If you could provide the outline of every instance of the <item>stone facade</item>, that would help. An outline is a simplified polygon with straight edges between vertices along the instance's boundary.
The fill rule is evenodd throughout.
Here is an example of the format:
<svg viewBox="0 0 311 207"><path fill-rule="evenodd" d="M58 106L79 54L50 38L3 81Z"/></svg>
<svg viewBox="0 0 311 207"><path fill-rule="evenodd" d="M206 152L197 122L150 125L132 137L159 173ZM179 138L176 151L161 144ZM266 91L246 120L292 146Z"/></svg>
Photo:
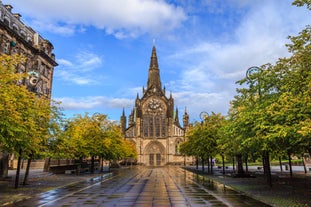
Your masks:
<svg viewBox="0 0 311 207"><path fill-rule="evenodd" d="M174 100L171 93L167 98L164 86L163 89L160 78L160 73L155 46L153 46L148 75L147 89L143 88L143 93L141 99L137 93L135 105L128 119L128 125L124 110L121 119L121 128L124 138L136 144L138 155L137 162L141 164L148 166L161 166L169 164L184 164L187 162L192 162L192 159L181 155L179 151L179 146L185 139L185 134L189 126L189 117L185 109L183 117L183 128L180 124L178 113L178 108L174 109Z"/></svg>
<svg viewBox="0 0 311 207"><path fill-rule="evenodd" d="M5 54L9 55L14 54L18 54L23 55L26 59L25 64L20 64L17 69L17 72L29 74L29 77L19 82L28 86L28 89L34 92L39 96L45 96L49 98L51 97L52 86L52 82L54 67L58 65L55 60L55 56L52 52L54 48L50 42L42 37L30 27L24 24L21 20L21 15L17 13L12 13L12 5L3 5L0 0L0 54Z"/></svg>
<svg viewBox="0 0 311 207"><path fill-rule="evenodd" d="M12 13L13 6L9 5L3 5L0 0L0 54L5 54L9 55L16 54L22 55L26 60L24 64L20 64L16 69L16 73L22 73L30 75L27 78L20 80L18 84L23 84L27 86L28 90L32 91L39 96L44 96L51 99L52 82L54 67L58 65L55 60L55 56L52 52L54 48L52 44L47 40L43 38L35 31L30 27L24 24L21 20L21 15L17 13ZM13 168L9 161L9 154L0 150L0 177L6 177L8 174L8 167Z"/></svg>

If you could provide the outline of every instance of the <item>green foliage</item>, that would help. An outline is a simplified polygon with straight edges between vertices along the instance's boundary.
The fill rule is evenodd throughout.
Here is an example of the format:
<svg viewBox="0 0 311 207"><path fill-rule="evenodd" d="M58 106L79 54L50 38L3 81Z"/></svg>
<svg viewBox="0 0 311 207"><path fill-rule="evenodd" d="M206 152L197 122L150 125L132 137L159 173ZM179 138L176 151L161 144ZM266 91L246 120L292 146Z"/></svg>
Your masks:
<svg viewBox="0 0 311 207"><path fill-rule="evenodd" d="M219 140L221 135L219 130L225 121L224 117L219 114L212 113L210 116L205 117L205 120L201 123L195 123L193 127L190 130L186 137L186 142L182 143L180 147L180 152L189 156L193 156L202 158L206 159L211 156L215 156L218 151L218 147L217 140Z"/></svg>
<svg viewBox="0 0 311 207"><path fill-rule="evenodd" d="M113 122L109 121L106 115L100 114L95 114L92 116L85 114L84 116L78 115L71 119L67 121L65 129L61 137L61 143L60 141L59 151L62 152L60 155L72 158L80 158L92 156L98 156L103 158L107 160L118 160L122 158L129 157L137 158L136 148L130 143L129 143L123 139L121 134L120 127Z"/></svg>
<svg viewBox="0 0 311 207"><path fill-rule="evenodd" d="M311 1L309 0L295 0L292 4L300 7L305 6L307 6L308 9L311 10Z"/></svg>
<svg viewBox="0 0 311 207"><path fill-rule="evenodd" d="M246 78L237 82L245 88L237 88L237 94L231 104L227 125L223 128L225 136L222 144L228 145L223 148L229 148L235 153L240 153L253 154L257 152L269 151L276 152L280 155L285 154L301 153L306 151L311 152L311 66L311 27L307 26L298 36L290 36L291 44L287 45L288 49L293 55L288 58L282 58L277 61L275 65L269 64L261 66L262 71L254 76L252 80ZM306 4L310 9L310 1L296 1L292 4L299 6Z"/></svg>
<svg viewBox="0 0 311 207"><path fill-rule="evenodd" d="M20 80L23 80L27 74L21 74L16 72L19 65L24 63L25 59L21 56L15 55L10 56L3 54L0 57L0 144L1 150L17 154L22 151L25 155L36 154L46 150L45 149L47 141L50 136L50 131L48 131L54 127L49 123L53 112L57 111L57 109L50 106L50 100L44 97L37 97L35 93L28 91L24 84L20 84Z"/></svg>

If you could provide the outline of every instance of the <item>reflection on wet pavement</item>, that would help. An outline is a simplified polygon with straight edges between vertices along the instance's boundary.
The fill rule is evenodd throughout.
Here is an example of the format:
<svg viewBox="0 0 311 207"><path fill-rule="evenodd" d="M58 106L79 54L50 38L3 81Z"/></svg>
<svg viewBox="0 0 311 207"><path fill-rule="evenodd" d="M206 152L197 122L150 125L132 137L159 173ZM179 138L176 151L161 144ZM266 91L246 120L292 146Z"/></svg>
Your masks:
<svg viewBox="0 0 311 207"><path fill-rule="evenodd" d="M254 207L267 205L228 189L224 185L215 183L208 179L201 176L178 167L162 167L156 168L136 167L117 171L113 174L108 174L89 181L47 192L24 202L15 204L14 206L31 206L50 207L55 206L59 207L98 206L111 207L115 206L154 207L186 207L190 206L197 207L217 206L244 207L250 206Z"/></svg>

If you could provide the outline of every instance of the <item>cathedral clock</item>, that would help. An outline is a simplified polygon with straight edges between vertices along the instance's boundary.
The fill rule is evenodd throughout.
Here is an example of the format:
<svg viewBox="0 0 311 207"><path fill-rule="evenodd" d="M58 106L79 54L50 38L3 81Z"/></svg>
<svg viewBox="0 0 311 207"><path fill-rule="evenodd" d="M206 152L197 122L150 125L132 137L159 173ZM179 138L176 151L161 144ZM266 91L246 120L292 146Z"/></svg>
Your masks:
<svg viewBox="0 0 311 207"><path fill-rule="evenodd" d="M148 112L162 111L162 107L161 102L157 99L154 98L149 101L147 107L148 105Z"/></svg>

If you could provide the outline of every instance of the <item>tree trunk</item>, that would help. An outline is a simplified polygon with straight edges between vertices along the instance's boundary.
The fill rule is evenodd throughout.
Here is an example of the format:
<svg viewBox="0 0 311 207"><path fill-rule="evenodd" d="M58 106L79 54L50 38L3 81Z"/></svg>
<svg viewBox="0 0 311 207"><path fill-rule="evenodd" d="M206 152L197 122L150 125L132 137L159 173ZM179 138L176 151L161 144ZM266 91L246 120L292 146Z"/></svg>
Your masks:
<svg viewBox="0 0 311 207"><path fill-rule="evenodd" d="M279 159L280 171L283 172L282 161L280 156Z"/></svg>
<svg viewBox="0 0 311 207"><path fill-rule="evenodd" d="M210 158L210 164L211 168L210 173L213 174L213 169L214 163L212 155Z"/></svg>
<svg viewBox="0 0 311 207"><path fill-rule="evenodd" d="M307 174L307 169L306 164L304 159L304 155L302 153L302 162L304 169L305 174Z"/></svg>
<svg viewBox="0 0 311 207"><path fill-rule="evenodd" d="M26 185L28 180L29 173L31 161L32 159L32 154L27 161L27 164L24 178L23 185Z"/></svg>
<svg viewBox="0 0 311 207"><path fill-rule="evenodd" d="M8 177L9 160L9 153L5 152L0 152L0 178L4 178Z"/></svg>
<svg viewBox="0 0 311 207"><path fill-rule="evenodd" d="M103 157L100 157L100 171L103 172L104 170L103 161Z"/></svg>
<svg viewBox="0 0 311 207"><path fill-rule="evenodd" d="M237 157L237 166L238 170L237 168L237 173L241 175L244 174L243 163L242 158L242 154L239 154L235 157Z"/></svg>
<svg viewBox="0 0 311 207"><path fill-rule="evenodd" d="M222 173L225 174L225 163L224 156L222 153L221 157L222 155Z"/></svg>
<svg viewBox="0 0 311 207"><path fill-rule="evenodd" d="M233 172L235 172L235 159L233 155L232 158L232 162L233 168Z"/></svg>
<svg viewBox="0 0 311 207"><path fill-rule="evenodd" d="M204 166L205 168L204 164L204 160L205 159L201 158L202 170L203 173L205 171Z"/></svg>
<svg viewBox="0 0 311 207"><path fill-rule="evenodd" d="M17 189L19 185L20 170L21 164L21 157L22 151L20 148L19 153L17 167L15 179L15 189Z"/></svg>
<svg viewBox="0 0 311 207"><path fill-rule="evenodd" d="M265 175L267 175L267 171L265 161L265 156L263 152L262 159L262 163L264 174Z"/></svg>
<svg viewBox="0 0 311 207"><path fill-rule="evenodd" d="M208 155L207 157L207 171L209 175L210 173L210 161Z"/></svg>
<svg viewBox="0 0 311 207"><path fill-rule="evenodd" d="M290 172L290 176L292 179L293 175L292 168L291 153L289 151L288 154L289 166Z"/></svg>
<svg viewBox="0 0 311 207"><path fill-rule="evenodd" d="M197 156L195 161L196 163L196 170L198 170L199 163L198 158Z"/></svg>
<svg viewBox="0 0 311 207"><path fill-rule="evenodd" d="M245 155L245 170L248 175L249 170L248 172L248 157L249 156Z"/></svg>
<svg viewBox="0 0 311 207"><path fill-rule="evenodd" d="M81 170L83 159L81 156L79 159L78 167L77 165L77 170L76 174L79 175L80 175L81 171Z"/></svg>
<svg viewBox="0 0 311 207"><path fill-rule="evenodd" d="M264 153L264 159L263 157L264 163L264 169L266 169L266 174L267 182L270 187L272 187L272 182L271 171L270 164L269 153L270 152L266 151Z"/></svg>
<svg viewBox="0 0 311 207"><path fill-rule="evenodd" d="M95 156L91 156L91 160L90 173L93 174L94 174L95 166Z"/></svg>
<svg viewBox="0 0 311 207"><path fill-rule="evenodd" d="M45 160L43 172L49 172L50 165L51 161L51 158L49 157L47 158L45 158Z"/></svg>

